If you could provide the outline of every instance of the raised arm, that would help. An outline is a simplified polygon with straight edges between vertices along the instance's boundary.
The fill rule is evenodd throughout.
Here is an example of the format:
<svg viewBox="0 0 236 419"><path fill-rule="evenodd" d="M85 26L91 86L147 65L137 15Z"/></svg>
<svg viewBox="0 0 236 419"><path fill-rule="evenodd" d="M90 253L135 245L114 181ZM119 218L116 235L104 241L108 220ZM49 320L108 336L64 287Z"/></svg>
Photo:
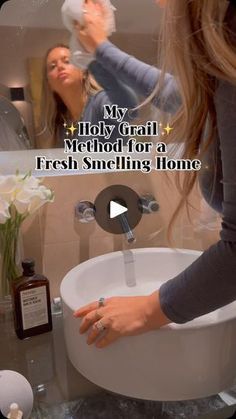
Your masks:
<svg viewBox="0 0 236 419"><path fill-rule="evenodd" d="M160 70L141 61L127 54L119 49L110 42L106 41L98 45L96 52L96 60L107 70L118 79L129 86L138 94L147 97L153 92L160 78L161 72ZM163 111L174 114L178 109L181 103L180 95L179 95L175 79L171 74L166 74L164 78L164 84L161 93L153 98L153 104L157 107L161 108Z"/></svg>
<svg viewBox="0 0 236 419"><path fill-rule="evenodd" d="M79 41L87 51L95 55L96 60L100 65L117 79L130 87L137 93L145 97L149 96L154 90L161 76L161 71L125 53L108 41L105 28L106 14L106 8L99 2L95 3L91 0L86 0L85 5L86 12L84 15L84 26L80 27L79 23L75 24ZM164 77L164 84L161 92L153 98L153 104L168 113L175 113L179 108L181 101L176 82L172 75L166 74Z"/></svg>
<svg viewBox="0 0 236 419"><path fill-rule="evenodd" d="M98 83L101 85L104 90L97 95L96 101L96 105L99 110L99 107L103 115L103 105L114 105L131 110L138 105L138 99L136 95L133 90L126 85L119 79L118 79L98 62L94 60L89 66L89 70ZM126 114L131 117L135 117L137 112L130 112Z"/></svg>

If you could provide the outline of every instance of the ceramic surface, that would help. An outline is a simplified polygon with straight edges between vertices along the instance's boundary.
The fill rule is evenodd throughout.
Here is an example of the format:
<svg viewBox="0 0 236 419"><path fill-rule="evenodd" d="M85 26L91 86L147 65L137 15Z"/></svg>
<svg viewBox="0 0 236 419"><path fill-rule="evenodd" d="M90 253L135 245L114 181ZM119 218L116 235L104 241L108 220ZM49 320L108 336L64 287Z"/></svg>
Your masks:
<svg viewBox="0 0 236 419"><path fill-rule="evenodd" d="M69 359L77 370L91 381L101 387L123 395L141 399L163 401L186 400L209 396L224 390L233 384L236 374L236 302L182 325L171 324L159 330L147 333L139 336L122 338L114 344L101 350L86 344L86 337L79 334L80 320L73 317L73 311L84 305L101 297L140 295L148 294L159 288L162 283L175 276L192 263L201 253L196 251L186 250L174 250L163 248L151 248L112 253L92 259L77 266L66 275L61 284L61 293L63 304L65 338Z"/></svg>

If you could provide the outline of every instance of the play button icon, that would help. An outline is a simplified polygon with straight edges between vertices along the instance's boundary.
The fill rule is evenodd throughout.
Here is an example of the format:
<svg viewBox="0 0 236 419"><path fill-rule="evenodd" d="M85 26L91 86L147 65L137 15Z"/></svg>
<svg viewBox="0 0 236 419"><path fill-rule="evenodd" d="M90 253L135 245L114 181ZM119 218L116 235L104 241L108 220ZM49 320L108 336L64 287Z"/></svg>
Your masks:
<svg viewBox="0 0 236 419"><path fill-rule="evenodd" d="M127 186L119 185L112 185L101 191L94 202L95 208L95 217L97 222L102 229L113 234L123 234L135 228L142 218L142 213L140 210L140 198L137 193Z"/></svg>
<svg viewBox="0 0 236 419"><path fill-rule="evenodd" d="M117 217L127 212L128 210L128 208L122 205L118 202L112 200L110 203L110 218L112 219Z"/></svg>

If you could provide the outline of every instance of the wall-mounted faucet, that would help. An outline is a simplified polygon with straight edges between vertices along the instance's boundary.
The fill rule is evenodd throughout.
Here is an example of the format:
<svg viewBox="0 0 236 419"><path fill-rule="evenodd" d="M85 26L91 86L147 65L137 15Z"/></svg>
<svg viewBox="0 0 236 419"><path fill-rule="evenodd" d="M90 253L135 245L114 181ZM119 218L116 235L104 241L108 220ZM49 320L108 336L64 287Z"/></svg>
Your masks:
<svg viewBox="0 0 236 419"><path fill-rule="evenodd" d="M158 211L159 209L159 205L156 201L155 197L153 195L149 194L144 194L146 195L141 196L138 203L139 209L143 214L151 214ZM136 240L133 232L129 224L128 219L126 213L125 213L123 214L122 214L117 217L120 223L128 243L134 243Z"/></svg>
<svg viewBox="0 0 236 419"><path fill-rule="evenodd" d="M95 220L95 205L88 201L80 201L75 207L75 214L76 218L78 218L81 223L89 223Z"/></svg>
<svg viewBox="0 0 236 419"><path fill-rule="evenodd" d="M160 207L156 200L154 196L150 194L146 194L140 197L140 204L139 202L141 212L144 214L151 214L155 212L159 211Z"/></svg>
<svg viewBox="0 0 236 419"><path fill-rule="evenodd" d="M133 232L129 224L126 214L125 213L120 215L117 218L119 221L123 231L128 243L130 244L135 242L136 240Z"/></svg>
<svg viewBox="0 0 236 419"><path fill-rule="evenodd" d="M108 224L112 222L114 223L114 218L116 219L116 227L118 222L120 224L121 230L124 234L128 243L130 244L136 241L134 234L130 225L131 220L130 213L128 218L129 208L127 208L127 212L120 213L115 217L110 216L110 219L106 208L104 206L104 218L108 218L107 219ZM75 215L81 223L89 223L95 220L97 220L100 225L98 217L96 219L96 209L94 204L89 201L83 201L79 202L75 207ZM136 213L149 214L156 213L159 209L159 205L156 201L155 197L151 194L146 194L139 197L138 202L138 206L136 203ZM126 207L125 201L121 198L116 197L110 201L112 201ZM106 231L112 232L112 227ZM117 227L115 232L117 233ZM103 213L103 210L100 212Z"/></svg>

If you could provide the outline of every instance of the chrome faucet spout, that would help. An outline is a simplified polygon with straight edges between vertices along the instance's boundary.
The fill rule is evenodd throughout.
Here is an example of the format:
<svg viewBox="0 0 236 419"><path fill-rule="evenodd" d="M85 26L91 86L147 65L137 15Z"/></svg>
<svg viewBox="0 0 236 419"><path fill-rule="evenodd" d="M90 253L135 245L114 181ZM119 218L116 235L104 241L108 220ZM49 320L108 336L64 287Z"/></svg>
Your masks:
<svg viewBox="0 0 236 419"><path fill-rule="evenodd" d="M133 232L130 227L127 217L125 213L123 213L117 217L121 225L123 231L128 243L130 244L135 242L136 240Z"/></svg>

